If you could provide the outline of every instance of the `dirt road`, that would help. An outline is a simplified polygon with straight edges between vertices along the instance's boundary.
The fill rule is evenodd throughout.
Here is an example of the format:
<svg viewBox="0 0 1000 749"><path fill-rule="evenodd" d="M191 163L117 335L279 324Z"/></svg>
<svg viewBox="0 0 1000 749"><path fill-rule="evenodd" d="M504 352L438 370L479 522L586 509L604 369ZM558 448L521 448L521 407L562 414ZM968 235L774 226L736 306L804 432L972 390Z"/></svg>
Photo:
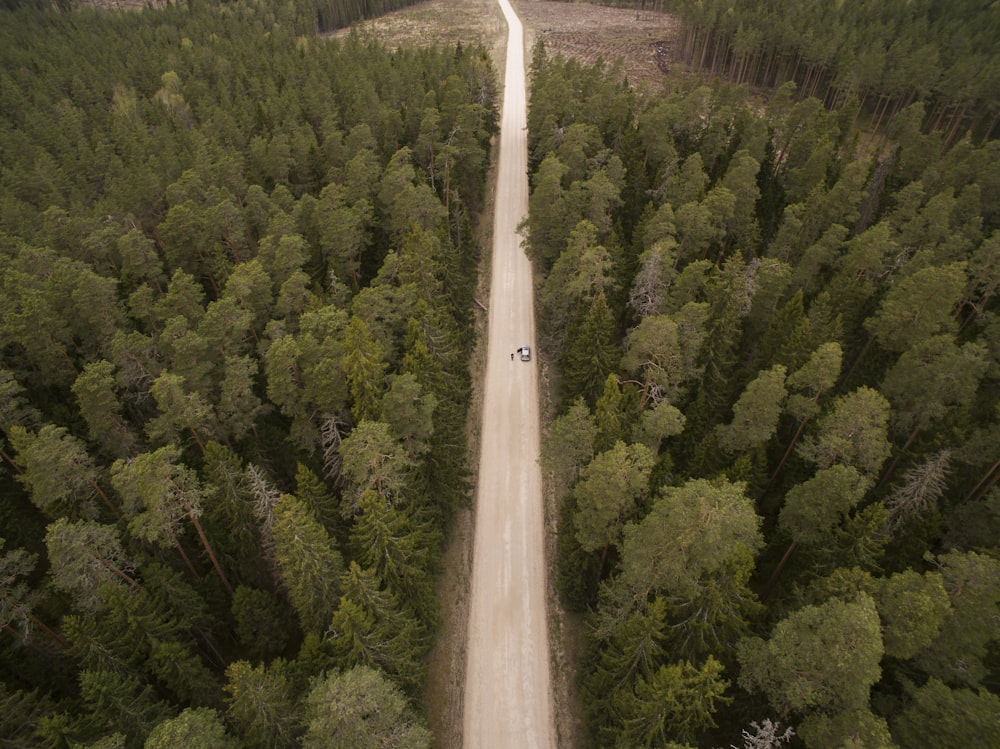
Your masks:
<svg viewBox="0 0 1000 749"><path fill-rule="evenodd" d="M463 739L465 749L525 749L555 747L546 610L541 477L538 464L539 444L538 381L534 347L534 326L531 267L520 246L516 226L526 214L528 205L525 80L522 27L508 0L498 0L509 25L496 193L486 374L476 512L467 654ZM520 345L532 346L532 361L523 362L513 353Z"/></svg>

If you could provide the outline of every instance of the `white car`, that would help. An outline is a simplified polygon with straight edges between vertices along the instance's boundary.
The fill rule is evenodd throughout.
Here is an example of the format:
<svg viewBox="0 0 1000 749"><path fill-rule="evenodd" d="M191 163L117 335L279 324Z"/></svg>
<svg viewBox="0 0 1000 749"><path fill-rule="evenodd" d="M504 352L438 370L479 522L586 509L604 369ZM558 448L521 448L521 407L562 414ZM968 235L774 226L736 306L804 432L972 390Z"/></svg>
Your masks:
<svg viewBox="0 0 1000 749"><path fill-rule="evenodd" d="M531 355L531 351L529 346L526 345L519 348L518 351L521 361L525 362L530 361Z"/></svg>

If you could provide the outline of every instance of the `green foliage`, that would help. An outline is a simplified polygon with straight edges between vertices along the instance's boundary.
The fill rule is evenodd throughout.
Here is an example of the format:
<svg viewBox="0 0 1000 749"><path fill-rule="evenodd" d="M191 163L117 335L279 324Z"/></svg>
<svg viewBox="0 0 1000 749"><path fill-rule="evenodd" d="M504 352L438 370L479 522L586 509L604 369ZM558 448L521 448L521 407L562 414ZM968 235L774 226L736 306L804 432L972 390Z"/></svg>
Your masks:
<svg viewBox="0 0 1000 749"><path fill-rule="evenodd" d="M861 388L836 400L828 413L819 419L816 436L807 436L798 447L799 454L822 469L831 467L837 462L856 469L862 476L874 477L889 453L890 448L887 438L887 431L890 405L878 391L868 388Z"/></svg>
<svg viewBox="0 0 1000 749"><path fill-rule="evenodd" d="M289 495L282 495L274 509L272 529L275 558L280 572L282 584L305 632L322 632L328 626L340 594L338 582L344 566L342 556L323 527L302 502Z"/></svg>
<svg viewBox="0 0 1000 749"><path fill-rule="evenodd" d="M385 672L408 691L413 691L422 679L425 667L421 659L426 649L426 632L409 608L401 604L396 594L390 589L385 588L374 571L363 569L353 560L340 582L344 592L330 626L331 645L340 667L368 666Z"/></svg>
<svg viewBox="0 0 1000 749"><path fill-rule="evenodd" d="M721 571L729 559L748 553L752 556L761 547L760 518L755 512L752 502L745 495L745 485L721 481L714 483L697 478L680 487L662 489L651 510L640 522L626 525L622 550L621 581L628 589L640 595L661 589L683 597L697 597L699 578ZM674 541L666 549L659 541L667 532Z"/></svg>
<svg viewBox="0 0 1000 749"><path fill-rule="evenodd" d="M569 402L582 395L589 402L594 402L598 398L609 375L616 369L619 357L614 342L613 323L604 293L598 293L589 306L579 306L566 331L567 339L561 362L564 399Z"/></svg>
<svg viewBox="0 0 1000 749"><path fill-rule="evenodd" d="M941 747L946 749L978 745L991 746L996 742L996 715L1000 705L1000 698L986 689L974 690L964 688L952 689L938 679L933 678L912 694L912 699L893 726L893 734L903 749L927 746Z"/></svg>
<svg viewBox="0 0 1000 749"><path fill-rule="evenodd" d="M592 552L618 542L622 528L640 509L649 493L648 480L655 458L648 448L640 444L627 445L620 441L610 450L596 456L583 470L574 491L577 509L574 518L577 539L584 552Z"/></svg>
<svg viewBox="0 0 1000 749"><path fill-rule="evenodd" d="M759 446L769 440L776 430L786 395L785 382L785 366L778 365L762 373L749 384L733 406L733 420L728 424L717 427L718 437L721 448L729 452L738 452Z"/></svg>
<svg viewBox="0 0 1000 749"><path fill-rule="evenodd" d="M396 687L380 671L364 666L358 666L340 673L332 672L316 680L306 698L306 719L309 723L301 745L307 749L352 749L365 746L390 746L402 749L425 749L431 746L431 734Z"/></svg>
<svg viewBox="0 0 1000 749"><path fill-rule="evenodd" d="M126 747L140 747L153 728L170 716L171 710L165 703L157 699L153 687L130 675L123 675L113 671L88 671L80 673L80 691L83 699L93 712L95 719L109 729L119 731L126 735Z"/></svg>
<svg viewBox="0 0 1000 749"><path fill-rule="evenodd" d="M415 464L402 445L394 438L390 425L384 422L367 420L359 423L341 443L343 458L342 474L348 485L342 496L341 512L346 518L358 511L361 498L369 489L387 502L399 501L406 497L409 481Z"/></svg>
<svg viewBox="0 0 1000 749"><path fill-rule="evenodd" d="M693 741L702 730L715 725L712 717L717 708L717 703L725 704L731 700L722 696L730 683L722 678L723 665L710 656L700 668L686 661L661 667L647 678L640 676L636 683L634 693L623 708L624 729L620 738L629 746L644 747L666 747L673 740L680 742Z"/></svg>
<svg viewBox="0 0 1000 749"><path fill-rule="evenodd" d="M878 125L889 122L893 133L913 149L922 139L931 141L922 151L933 159L933 145L940 141L921 132L921 119L927 130L988 130L978 109L990 99L975 87L970 60L981 54L986 70L995 68L996 56L987 31L992 19L987 9L974 4L962 4L943 10L922 6L919 22L909 13L914 9L906 3L890 2L876 9L832 7L796 13L794 4L749 3L730 15L725 4L684 2L670 8L683 19L682 59L697 69L752 86L801 86L801 95L859 108ZM784 106L770 108L771 121L785 131L781 153L787 156L789 171L809 171L804 158L821 149L823 133L803 126L820 102L814 100L811 108ZM914 117L906 108L916 98L919 111ZM847 134L834 132L825 135L843 141ZM794 66L795 58L809 59L809 65ZM919 160L907 170L911 174L926 162ZM948 111L961 103L964 114ZM818 37L816 29L825 29L828 33Z"/></svg>
<svg viewBox="0 0 1000 749"><path fill-rule="evenodd" d="M861 593L855 602L832 600L819 606L807 606L791 614L776 625L769 639L749 638L739 644L740 683L745 689L763 692L774 709L779 711L789 709L797 711L819 710L826 711L861 707L867 704L871 687L882 675L879 664L884 653L878 616L871 598ZM830 653L837 653L839 657L831 658Z"/></svg>
<svg viewBox="0 0 1000 749"><path fill-rule="evenodd" d="M51 517L67 514L73 517L95 517L97 510L90 499L96 485L97 472L84 445L65 429L51 425L44 426L35 434L18 425L13 425L9 431L11 442L23 471L16 478L28 488L33 503Z"/></svg>
<svg viewBox="0 0 1000 749"><path fill-rule="evenodd" d="M275 596L267 591L240 586L235 589L231 607L237 636L245 653L255 660L263 660L281 653L291 639L290 623L285 605Z"/></svg>
<svg viewBox="0 0 1000 749"><path fill-rule="evenodd" d="M169 749L180 745L194 749L235 749L238 745L234 738L228 735L219 715L213 710L205 708L189 708L180 713L177 717L163 722L154 728L146 740L143 749Z"/></svg>
<svg viewBox="0 0 1000 749"><path fill-rule="evenodd" d="M313 34L401 4L296 2L277 6L187 4L117 14L7 7L0 32L0 460L4 464L2 624L22 645L5 654L4 669L31 686L4 701L4 739L56 746L139 746L161 729L228 743L211 713L180 710L228 703L227 723L242 746L276 747L330 738L308 722L342 716L310 711L309 678L366 663L416 698L437 613L432 587L441 533L468 496L466 443L476 250L470 218L481 213L499 102L490 55L479 45L389 51L358 35L322 40ZM679 2L680 56L741 86L665 78L663 90L629 88L619 67L534 54L528 136L532 171L525 247L538 264L540 335L565 398L542 457L560 504L559 591L593 613L586 709L595 740L628 745L674 742L740 744L732 721L720 719L722 672L707 673L713 658L734 668L733 644L749 632L740 679L795 719L808 746L887 745L886 720L901 745L967 743L995 708L983 686L996 680L996 458L998 161L992 8L966 3L802 4ZM617 480L597 460L621 440L647 486ZM789 537L801 546L794 576L763 584ZM759 715L758 696L735 692L732 716ZM745 86L785 82L761 109Z"/></svg>
<svg viewBox="0 0 1000 749"><path fill-rule="evenodd" d="M910 569L880 580L875 593L875 599L883 625L883 635L886 654L893 657L905 659L911 658L932 643L950 612L950 603L940 573L929 572L921 575Z"/></svg>
<svg viewBox="0 0 1000 749"><path fill-rule="evenodd" d="M799 724L798 733L808 747L843 747L847 749L884 749L895 746L885 719L863 708L841 712L831 716L820 713L812 713Z"/></svg>
<svg viewBox="0 0 1000 749"><path fill-rule="evenodd" d="M0 349L0 460L5 464L3 519L12 548L5 549L0 622L14 643L3 667L44 695L24 717L46 746L141 746L156 724L152 744L292 746L305 730L298 717L308 680L334 663L333 649L324 639L341 600L341 576L352 554L377 570L408 616L380 618L377 638L402 642L419 630L410 654L393 652L410 693L419 691L426 632L438 619L433 585L442 530L468 495L465 430L471 388L466 368L474 341L468 315L479 257L469 216L482 211L491 140L497 131L498 88L489 54L479 44L392 50L354 34L335 41L314 33L407 4L296 2L275 6L190 4L102 14L68 6L52 13L7 8L0 29L0 162ZM228 692L230 742L207 712L178 715L185 707L220 709ZM367 488L394 502L385 513L358 510ZM369 441L363 422L384 418ZM391 461L371 452L391 445Z"/></svg>
<svg viewBox="0 0 1000 749"><path fill-rule="evenodd" d="M60 518L48 526L45 539L48 557L53 569L53 584L58 589L73 596L81 609L89 613L94 613L104 606L105 600L104 587L111 585L128 585L134 588L141 587L130 575L135 572L135 564L125 554L118 531L115 527L91 521L70 522L65 518Z"/></svg>
<svg viewBox="0 0 1000 749"><path fill-rule="evenodd" d="M1000 600L1000 562L994 557L972 552L964 553L953 552L939 556L937 560L951 607L948 615L944 617L939 635L916 657L916 663L931 676L959 685L979 686L987 672L985 661L988 649L1000 634L1000 622L996 615Z"/></svg>
<svg viewBox="0 0 1000 749"><path fill-rule="evenodd" d="M299 719L292 688L287 677L283 672L284 663L277 659L268 668L262 665L254 666L245 661L235 661L226 668L226 686L229 719L247 747L290 747L296 745L295 739L299 731Z"/></svg>
<svg viewBox="0 0 1000 749"><path fill-rule="evenodd" d="M359 503L359 511L350 534L351 544L356 551L355 558L368 569L372 569L391 591L395 592L419 617L423 624L432 629L438 620L438 603L435 596L432 574L434 570L434 550L439 540L439 534L418 515L413 505L398 507L389 503L377 493L369 489L365 491Z"/></svg>
<svg viewBox="0 0 1000 749"><path fill-rule="evenodd" d="M808 544L819 544L829 539L833 531L852 508L860 502L869 486L869 482L850 466L834 465L829 468L819 471L810 479L792 488L787 495L779 516L779 525L797 542Z"/></svg>
<svg viewBox="0 0 1000 749"><path fill-rule="evenodd" d="M555 419L542 444L541 465L550 476L558 491L563 492L569 489L577 480L582 469L594 456L594 442L596 435L596 426L592 415L582 397L576 399L565 413Z"/></svg>

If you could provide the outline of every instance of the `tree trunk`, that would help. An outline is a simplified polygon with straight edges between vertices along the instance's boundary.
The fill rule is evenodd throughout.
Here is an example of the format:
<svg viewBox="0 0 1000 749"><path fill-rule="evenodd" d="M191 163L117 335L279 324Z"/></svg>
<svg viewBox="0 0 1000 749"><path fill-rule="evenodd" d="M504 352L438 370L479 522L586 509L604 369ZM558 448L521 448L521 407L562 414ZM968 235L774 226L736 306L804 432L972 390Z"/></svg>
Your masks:
<svg viewBox="0 0 1000 749"><path fill-rule="evenodd" d="M104 503L111 511L116 518L121 518L121 512L114 505L105 493L93 479L88 479L88 481L94 490L101 498Z"/></svg>
<svg viewBox="0 0 1000 749"><path fill-rule="evenodd" d="M917 426L912 431L905 443L894 458L890 465L883 474L879 482L875 488L876 492L882 488L889 480L893 474L899 462L911 445L921 431L921 427Z"/></svg>
<svg viewBox="0 0 1000 749"><path fill-rule="evenodd" d="M796 549L799 543L797 540L793 540L788 547L772 574L767 583L765 591L764 598L769 597L784 567Z"/></svg>
<svg viewBox="0 0 1000 749"><path fill-rule="evenodd" d="M800 421L797 430L779 463L772 474L769 480L768 485L765 491L771 486L782 470L790 455L810 418L805 418Z"/></svg>
<svg viewBox="0 0 1000 749"><path fill-rule="evenodd" d="M963 103L953 115L951 126L948 134L943 145L944 150L950 148L959 135L961 126L965 119L968 107L967 103Z"/></svg>
<svg viewBox="0 0 1000 749"><path fill-rule="evenodd" d="M871 334L865 343L861 351L859 352L846 376L845 376L842 381L846 386L849 382L860 362L867 353L875 339L874 334Z"/></svg>
<svg viewBox="0 0 1000 749"><path fill-rule="evenodd" d="M197 518L185 503L185 506L198 535L200 540L208 555L212 564L216 571L225 589L231 597L234 593L234 590L226 577L206 536L201 525Z"/></svg>
<svg viewBox="0 0 1000 749"><path fill-rule="evenodd" d="M987 483L985 487L976 495L975 500L978 501L982 499L988 492L992 490L995 485L1000 481L1000 474L997 474Z"/></svg>
<svg viewBox="0 0 1000 749"><path fill-rule="evenodd" d="M64 650L70 648L70 643L39 619L28 609L18 602L4 596L5 600L22 615L54 641Z"/></svg>
<svg viewBox="0 0 1000 749"><path fill-rule="evenodd" d="M964 501L970 501L977 492L990 478L1000 465L1000 459L998 459L987 471L980 480L966 496ZM990 485L996 481L994 480Z"/></svg>
<svg viewBox="0 0 1000 749"><path fill-rule="evenodd" d="M182 546L179 540L172 531L168 531L174 545L186 566L194 578L199 578L200 576Z"/></svg>
<svg viewBox="0 0 1000 749"><path fill-rule="evenodd" d="M105 560L97 555L92 553L91 556L96 559L107 569L120 578L136 590L141 590L143 589L142 585L121 569L115 565L109 563Z"/></svg>
<svg viewBox="0 0 1000 749"><path fill-rule="evenodd" d="M16 640L23 640L22 635L15 629L9 625L5 624L2 628ZM27 641L24 644L35 652L40 655L48 655L48 653L33 642Z"/></svg>
<svg viewBox="0 0 1000 749"><path fill-rule="evenodd" d="M193 426L190 426L189 429L199 448L203 457L205 453L205 446L199 435Z"/></svg>

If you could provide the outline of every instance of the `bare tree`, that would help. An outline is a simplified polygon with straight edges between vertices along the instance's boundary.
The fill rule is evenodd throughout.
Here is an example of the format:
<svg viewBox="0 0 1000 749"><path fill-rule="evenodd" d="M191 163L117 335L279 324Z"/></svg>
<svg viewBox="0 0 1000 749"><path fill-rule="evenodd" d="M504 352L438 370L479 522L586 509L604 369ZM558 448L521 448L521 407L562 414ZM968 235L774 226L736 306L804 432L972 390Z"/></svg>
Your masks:
<svg viewBox="0 0 1000 749"><path fill-rule="evenodd" d="M946 490L951 454L951 450L945 449L933 455L924 462L909 469L903 476L903 483L893 490L886 502L888 513L888 527L894 531L908 521L923 516L933 507Z"/></svg>

